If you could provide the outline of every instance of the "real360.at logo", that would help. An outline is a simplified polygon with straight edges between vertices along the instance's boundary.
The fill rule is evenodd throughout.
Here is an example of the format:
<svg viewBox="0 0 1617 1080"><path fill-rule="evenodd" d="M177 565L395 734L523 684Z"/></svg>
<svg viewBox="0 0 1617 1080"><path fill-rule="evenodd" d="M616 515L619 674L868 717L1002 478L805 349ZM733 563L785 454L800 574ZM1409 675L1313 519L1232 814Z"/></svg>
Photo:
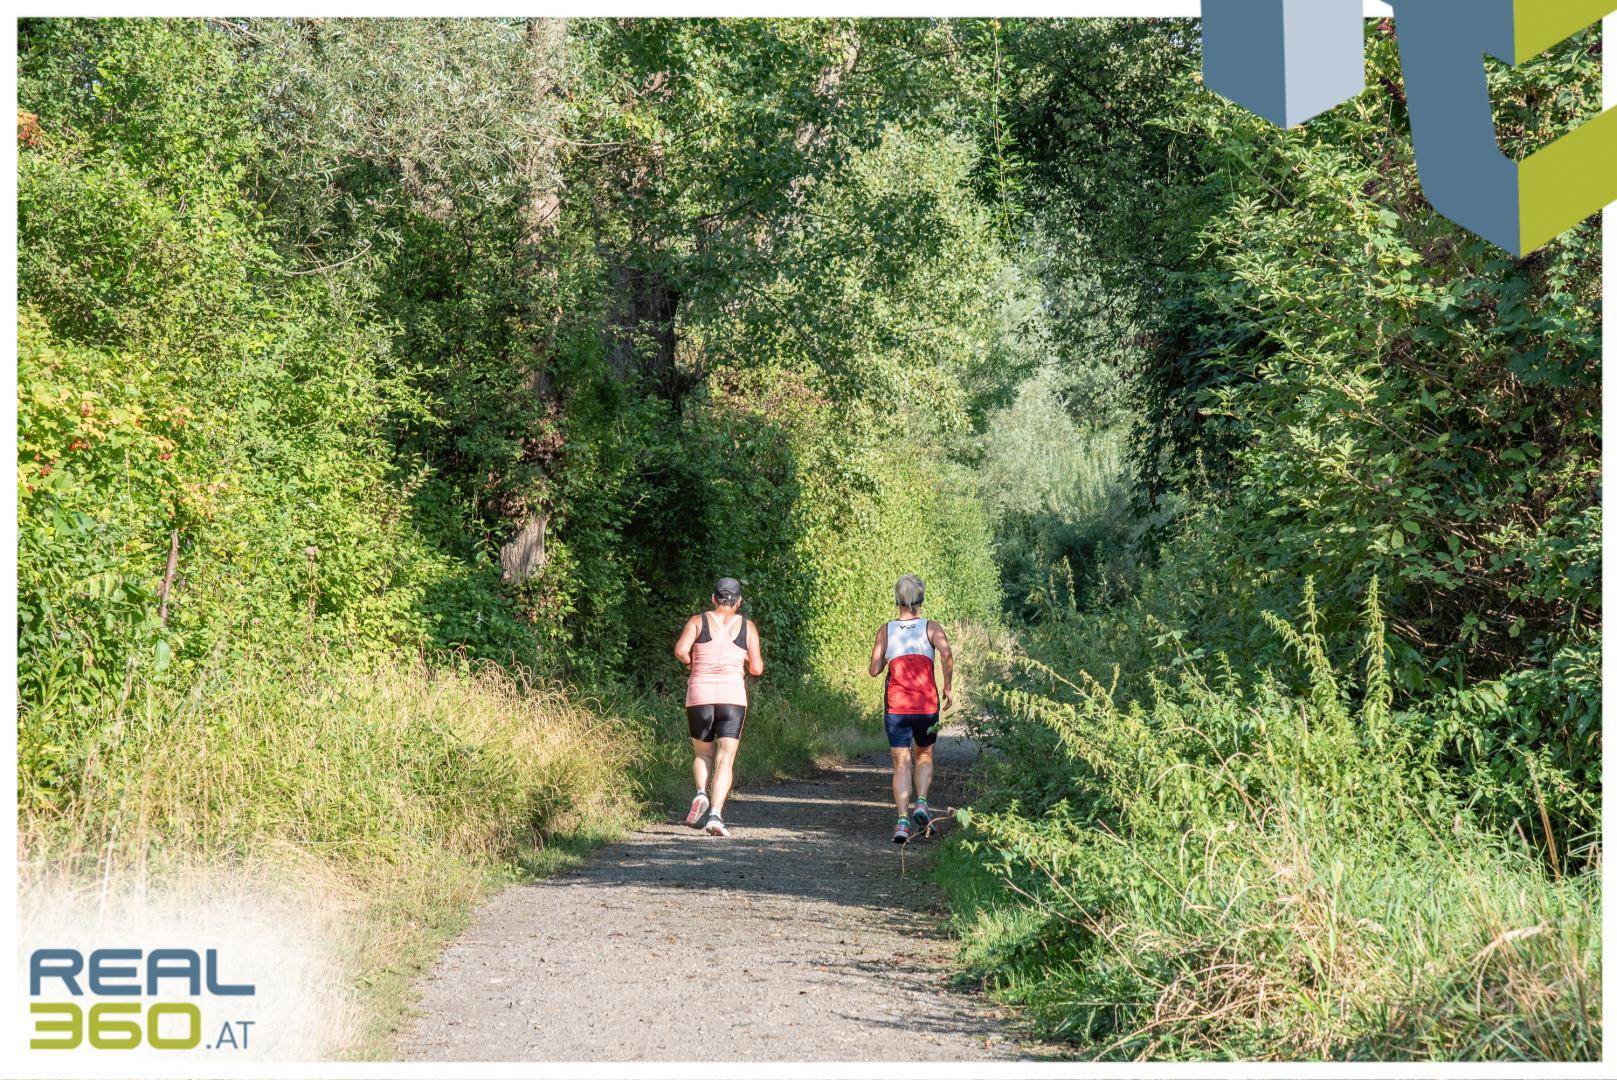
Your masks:
<svg viewBox="0 0 1617 1080"><path fill-rule="evenodd" d="M205 1018L203 1004L236 1002L256 994L254 984L222 982L217 949L160 948L147 951L137 948L100 948L86 953L76 948L39 948L30 954L28 976L31 1050L135 1050L143 1046L157 1050L246 1050L254 1021L232 1016Z"/></svg>

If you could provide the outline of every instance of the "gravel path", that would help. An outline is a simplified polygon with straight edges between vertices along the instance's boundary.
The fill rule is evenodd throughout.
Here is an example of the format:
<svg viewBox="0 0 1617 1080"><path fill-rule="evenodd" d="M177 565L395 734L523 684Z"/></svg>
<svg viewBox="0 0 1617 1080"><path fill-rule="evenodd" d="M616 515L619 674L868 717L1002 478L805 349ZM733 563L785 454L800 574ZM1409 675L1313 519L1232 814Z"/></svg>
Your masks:
<svg viewBox="0 0 1617 1080"><path fill-rule="evenodd" d="M937 848L932 844L893 845L885 753L799 781L733 795L726 815L733 837L715 839L675 823L654 825L606 848L580 869L555 878L509 888L487 903L422 984L422 1014L400 1040L401 1057L413 1060L978 1060L1016 1058L1028 1052L1011 1034L1007 1018L978 996L948 986L952 942L941 932L941 897L922 877ZM939 744L940 767L933 805L954 806L976 750L960 737L946 734Z"/></svg>

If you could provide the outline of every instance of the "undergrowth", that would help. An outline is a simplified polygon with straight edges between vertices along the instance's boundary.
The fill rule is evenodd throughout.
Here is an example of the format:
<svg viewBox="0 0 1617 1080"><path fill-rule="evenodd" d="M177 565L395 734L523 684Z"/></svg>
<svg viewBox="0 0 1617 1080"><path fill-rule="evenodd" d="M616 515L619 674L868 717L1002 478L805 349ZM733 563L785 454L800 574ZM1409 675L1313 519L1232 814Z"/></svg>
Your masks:
<svg viewBox="0 0 1617 1080"><path fill-rule="evenodd" d="M1003 999L1025 1006L1044 1031L1099 1059L1218 1059L1595 1060L1601 1049L1599 852L1581 852L1587 871L1561 877L1534 852L1481 828L1437 760L1428 719L1393 708L1380 611L1371 590L1357 671L1344 671L1330 659L1310 593L1299 624L1267 616L1301 671L1273 670L1249 678L1192 664L1132 702L1085 672L1070 677L1024 656L1015 685L990 693L988 730L1021 739L1017 757L1001 759L993 796L974 813L940 869L975 977ZM1025 766L1034 741L1048 756L1037 772L1065 772L1071 783L1056 797L1032 777L1021 783L1005 774Z"/></svg>

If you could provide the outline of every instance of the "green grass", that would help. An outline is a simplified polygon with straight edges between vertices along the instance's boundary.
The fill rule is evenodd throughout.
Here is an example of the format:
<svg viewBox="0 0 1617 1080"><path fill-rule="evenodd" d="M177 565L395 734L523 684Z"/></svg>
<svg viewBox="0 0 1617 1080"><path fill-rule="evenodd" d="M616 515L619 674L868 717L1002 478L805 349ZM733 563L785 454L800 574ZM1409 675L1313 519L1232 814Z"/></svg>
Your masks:
<svg viewBox="0 0 1617 1080"><path fill-rule="evenodd" d="M1045 1036L1066 1041L1081 1057L1101 1059L1448 1060L1598 1060L1601 1045L1599 880L1590 874L1557 883L1530 860L1479 840L1417 850L1382 837L1318 837L1301 846L1268 832L1230 836L1219 860L1208 864L1117 842L1117 858L1135 858L1159 888L1137 882L1093 903L1094 892L1062 873L1009 885L961 842L948 845L936 873L950 900L967 978L1002 1001L1023 1008Z"/></svg>
<svg viewBox="0 0 1617 1080"><path fill-rule="evenodd" d="M1111 1060L1599 1060L1602 1044L1599 858L1564 878L1534 850L1483 829L1433 761L1419 715L1393 711L1373 609L1365 673L1357 683L1332 668L1310 619L1299 629L1275 621L1302 663L1304 678L1204 676L1189 666L1176 679L1160 673L1149 698L1124 702L1086 675L1071 681L1032 660L1014 687L989 696L997 754L985 772L992 782L947 845L936 872L949 897L968 978L1025 1011L1043 1035L1067 1042L1080 1057Z"/></svg>

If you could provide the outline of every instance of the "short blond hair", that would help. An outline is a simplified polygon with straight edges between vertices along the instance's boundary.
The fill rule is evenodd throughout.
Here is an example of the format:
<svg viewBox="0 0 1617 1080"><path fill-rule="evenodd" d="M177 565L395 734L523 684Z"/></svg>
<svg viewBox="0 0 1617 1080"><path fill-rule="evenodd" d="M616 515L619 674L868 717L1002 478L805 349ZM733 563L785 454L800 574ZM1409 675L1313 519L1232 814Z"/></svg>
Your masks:
<svg viewBox="0 0 1617 1080"><path fill-rule="evenodd" d="M905 608L917 608L923 603L925 589L923 580L914 574L905 574L898 579L895 588L895 599L898 606Z"/></svg>

